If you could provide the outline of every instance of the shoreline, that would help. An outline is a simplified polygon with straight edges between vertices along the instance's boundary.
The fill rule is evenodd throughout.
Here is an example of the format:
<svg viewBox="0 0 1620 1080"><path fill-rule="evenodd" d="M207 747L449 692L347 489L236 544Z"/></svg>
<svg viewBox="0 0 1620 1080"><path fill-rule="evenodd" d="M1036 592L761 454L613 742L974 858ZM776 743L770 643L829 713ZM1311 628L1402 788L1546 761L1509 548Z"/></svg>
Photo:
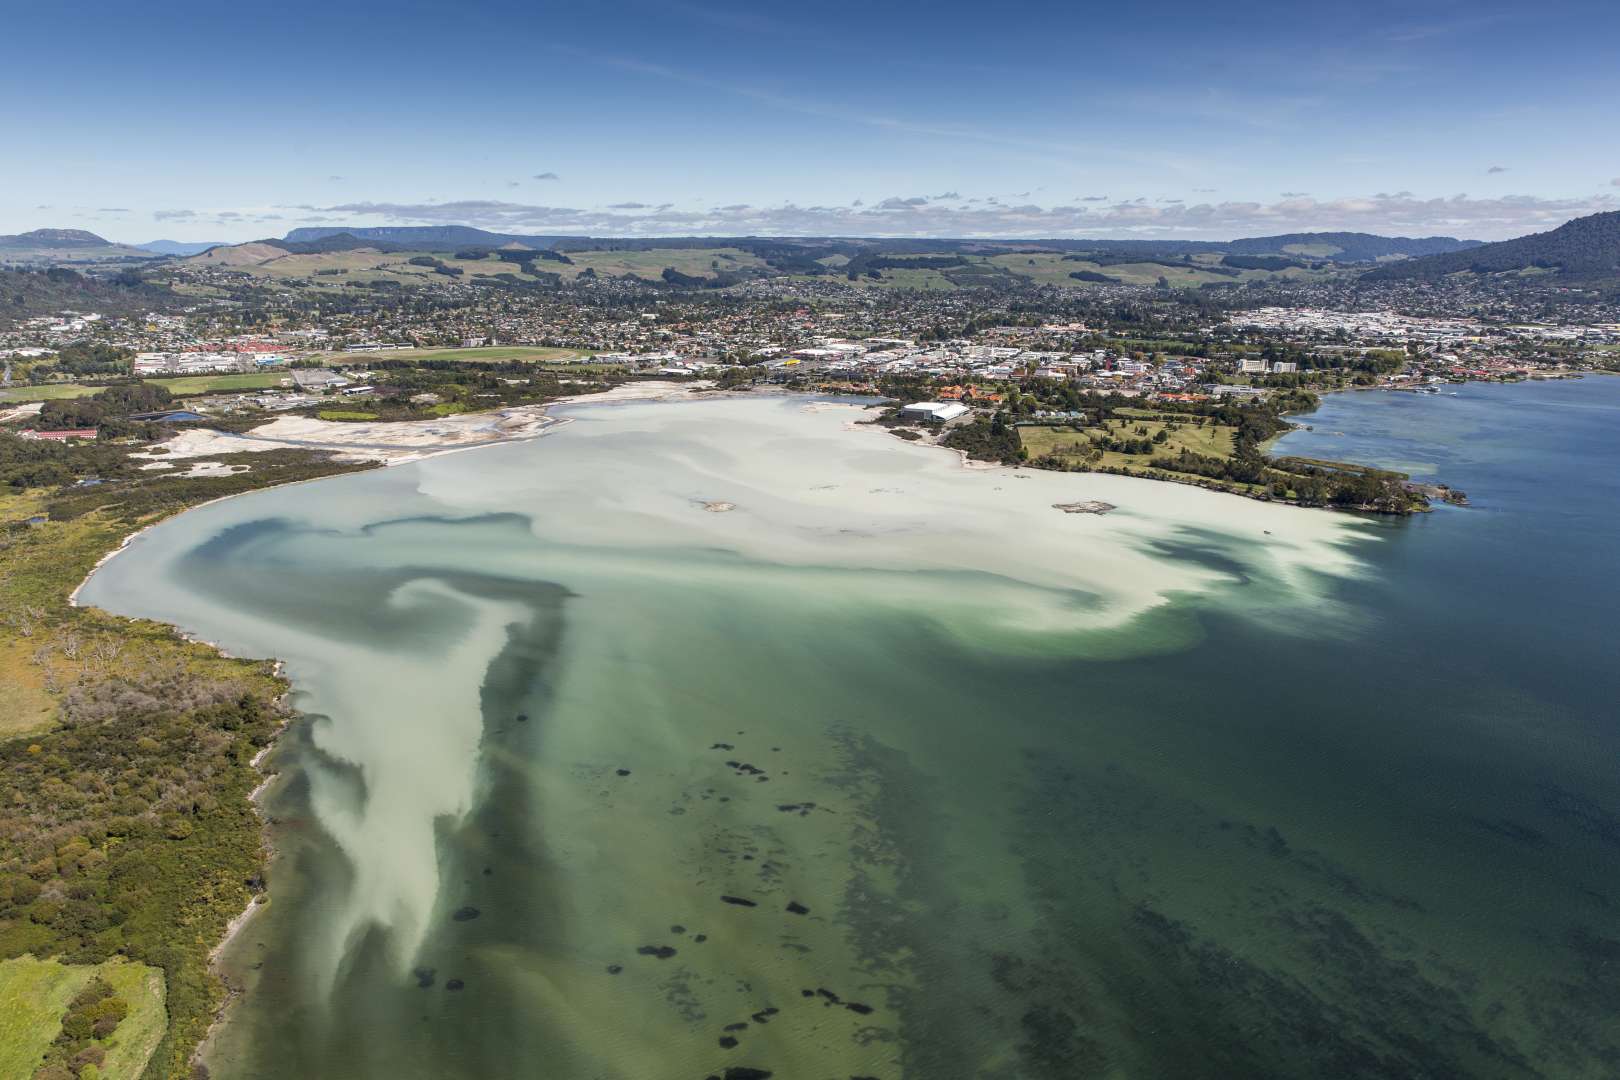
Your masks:
<svg viewBox="0 0 1620 1080"><path fill-rule="evenodd" d="M769 387L764 393L737 394L698 384L663 384L651 393L630 393L610 397L600 394L574 395L532 407L548 422L518 435L466 445L449 445L394 459L371 459L369 468L355 470L367 472L465 450L532 441L572 421L573 417L548 417L545 412L554 406L613 405L648 402L665 402L731 396L774 396L801 401L804 408L831 407L862 413L868 408L858 403L828 400L829 396ZM269 883L227 922L224 932L208 951L207 964L224 989L225 995L189 1059L197 1063L222 1026L229 1023L228 1012L245 991L228 983L219 967L230 947L252 922L257 909L269 906ZM81 607L80 595L94 574L151 529L195 509L262 491L333 478L323 476L270 484L213 498L162 517L125 536L116 547L102 555L69 596L69 606ZM280 774L261 769L294 717L284 716L269 743L254 756L249 765L262 777L247 797L259 821L259 831L266 871L276 855L260 801ZM931 447L953 453L964 470L1017 472L1030 466L975 461L964 451L930 442ZM171 627L183 639L207 646L223 657L240 660L217 643L190 635L178 627ZM853 433L870 426L874 434L893 434L877 425L862 425L852 417L842 425ZM278 660L273 674L284 683L284 691L277 701L285 701L293 689ZM1113 474L1141 480L1161 480L1165 477ZM1243 494L1234 491L1205 487L1214 494Z"/></svg>
<svg viewBox="0 0 1620 1080"><path fill-rule="evenodd" d="M517 407L537 410L538 427L524 432L463 445L446 445L392 458L360 458L352 464L372 467L354 470L361 472L404 465L454 453L531 441L545 436L555 429L573 422L570 417L550 417L547 412L551 407L584 404L609 405L645 401L660 401L674 396L673 387L696 387L693 393L707 392L713 384L703 383L683 384L650 382L643 384L625 384L660 388L661 393L619 395L610 399L604 395L614 393L570 395L537 405ZM319 476L268 484L225 495L186 507L151 522L123 538L117 547L101 556L69 595L68 602L71 607L79 607L79 595L94 574L149 530L173 518L208 506L260 492L329 479L333 476ZM305 447L337 454L345 453L340 445ZM502 416L502 409L470 416ZM399 421L398 424L423 424L432 421ZM508 416L514 410L504 410Z"/></svg>
<svg viewBox="0 0 1620 1080"><path fill-rule="evenodd" d="M467 445L440 446L390 458L361 459L355 472L369 472L458 452L533 441L573 422L572 418L549 416L551 407L593 404L605 406L638 402L676 399L686 394L714 396L713 383L645 383L628 392L605 397L614 393L571 395L532 406L537 424L521 432ZM220 966L225 953L252 921L256 913L270 904L268 882L228 921L224 932L207 953L206 967L219 980L225 995L187 1060L193 1064L201 1063L203 1050L227 1021L227 1013L244 991L228 983ZM101 555L66 598L69 608L93 607L81 602L81 594L93 576L130 547L134 541L158 526L198 509L252 494L335 478L347 472L267 484L220 496L163 515L124 536L115 547ZM261 765L275 749L293 717L284 716L270 741L248 763L262 777L246 798L259 822L259 836L265 872L276 855L260 800L280 774L262 771ZM165 624L184 641L205 646L225 659L240 659L218 643L200 638L173 624ZM275 703L284 705L294 689L278 659L272 675L284 686ZM327 449L341 456L341 447L314 448ZM138 621L125 616L113 616L131 622ZM501 415L501 409L485 415Z"/></svg>

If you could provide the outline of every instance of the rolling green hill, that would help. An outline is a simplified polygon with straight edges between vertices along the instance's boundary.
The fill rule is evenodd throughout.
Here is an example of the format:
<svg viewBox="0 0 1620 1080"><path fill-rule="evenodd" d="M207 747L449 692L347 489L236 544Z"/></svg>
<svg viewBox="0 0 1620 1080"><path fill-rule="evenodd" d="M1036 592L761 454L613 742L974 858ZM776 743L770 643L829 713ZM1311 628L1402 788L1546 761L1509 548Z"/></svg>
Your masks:
<svg viewBox="0 0 1620 1080"><path fill-rule="evenodd" d="M861 287L931 290L1016 287L1031 284L1083 290L1122 284L1187 289L1231 287L1247 283L1330 276L1360 264L1478 248L1478 242L1444 237L1383 237L1361 233L1293 233L1220 242L1152 240L977 240L822 237L691 237L628 239L499 234L464 226L295 228L285 237L223 247L180 261L177 270L208 267L268 280L279 287L318 292L354 288L447 288L458 285L551 286L585 277L631 279L672 288L720 288L752 279L787 276L840 279Z"/></svg>

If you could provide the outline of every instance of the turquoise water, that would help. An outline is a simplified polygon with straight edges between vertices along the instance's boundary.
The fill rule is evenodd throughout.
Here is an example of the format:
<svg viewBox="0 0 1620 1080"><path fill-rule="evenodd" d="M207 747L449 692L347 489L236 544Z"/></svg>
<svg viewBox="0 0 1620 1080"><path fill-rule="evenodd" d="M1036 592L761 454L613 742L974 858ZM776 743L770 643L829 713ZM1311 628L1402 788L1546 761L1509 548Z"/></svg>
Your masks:
<svg viewBox="0 0 1620 1080"><path fill-rule="evenodd" d="M1124 478L965 471L941 452L899 444L790 399L584 409L547 439L227 501L153 530L91 580L91 603L172 620L238 652L285 657L306 711L273 754L271 902L227 950L225 971L244 991L206 1055L215 1077L695 1077L748 1067L784 1077L1606 1077L1620 1071L1620 809L1615 535L1620 534L1620 380L1461 389L1459 396L1336 395L1280 451L1398 465L1467 490L1475 505L1402 521L1360 521ZM1119 507L1106 517L1058 514L1050 504L1090 497Z"/></svg>

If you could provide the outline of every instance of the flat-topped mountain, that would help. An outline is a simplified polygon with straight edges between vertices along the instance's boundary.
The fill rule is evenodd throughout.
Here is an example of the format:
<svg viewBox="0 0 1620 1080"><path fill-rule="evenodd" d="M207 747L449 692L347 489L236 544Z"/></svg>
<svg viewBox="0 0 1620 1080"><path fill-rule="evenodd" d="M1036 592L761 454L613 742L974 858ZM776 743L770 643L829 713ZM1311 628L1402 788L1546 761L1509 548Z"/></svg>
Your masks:
<svg viewBox="0 0 1620 1080"><path fill-rule="evenodd" d="M112 242L86 230L70 229L42 228L19 234L0 235L0 247L95 247L114 246Z"/></svg>
<svg viewBox="0 0 1620 1080"><path fill-rule="evenodd" d="M82 261L103 259L152 258L152 253L108 240L94 233L78 229L43 228L17 234L0 235L0 261L17 264L47 264L60 261Z"/></svg>

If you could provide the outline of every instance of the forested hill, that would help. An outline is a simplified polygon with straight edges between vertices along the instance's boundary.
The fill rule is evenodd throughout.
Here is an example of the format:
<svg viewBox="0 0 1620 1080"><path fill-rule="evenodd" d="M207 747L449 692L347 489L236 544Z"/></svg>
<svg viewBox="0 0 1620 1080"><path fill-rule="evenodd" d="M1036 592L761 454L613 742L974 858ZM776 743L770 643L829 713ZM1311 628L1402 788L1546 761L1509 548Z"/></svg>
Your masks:
<svg viewBox="0 0 1620 1080"><path fill-rule="evenodd" d="M66 309L114 315L129 315L152 311L177 310L187 303L196 303L158 284L146 282L130 271L109 277L92 277L61 266L48 269L0 269L0 329L18 320L39 315L54 314Z"/></svg>
<svg viewBox="0 0 1620 1080"><path fill-rule="evenodd" d="M1378 268L1363 275L1363 280L1434 280L1456 272L1503 273L1531 270L1555 271L1560 278L1573 282L1620 282L1620 210L1577 218L1553 230L1458 252L1430 256Z"/></svg>

